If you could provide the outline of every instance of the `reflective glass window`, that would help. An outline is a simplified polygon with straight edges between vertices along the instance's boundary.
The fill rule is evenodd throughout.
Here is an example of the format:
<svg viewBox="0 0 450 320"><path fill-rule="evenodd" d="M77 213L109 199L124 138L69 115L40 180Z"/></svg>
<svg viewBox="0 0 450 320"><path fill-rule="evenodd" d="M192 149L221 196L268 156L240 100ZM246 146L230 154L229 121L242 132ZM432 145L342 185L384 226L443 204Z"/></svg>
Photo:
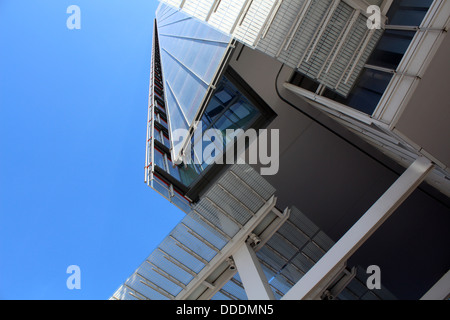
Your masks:
<svg viewBox="0 0 450 320"><path fill-rule="evenodd" d="M367 63L373 65L387 68L395 70L398 66L400 62L409 46L415 34L415 31L391 30L386 30L383 35L370 57Z"/></svg>
<svg viewBox="0 0 450 320"><path fill-rule="evenodd" d="M160 141L158 142L164 143L161 140L161 134L159 130L160 129L155 128L154 131L154 136L155 140Z"/></svg>
<svg viewBox="0 0 450 320"><path fill-rule="evenodd" d="M420 26L427 12L433 1L434 0L394 0L387 14L388 20L388 24L393 25Z"/></svg>
<svg viewBox="0 0 450 320"><path fill-rule="evenodd" d="M323 96L330 98L367 114L372 114L379 102L393 75L390 73L383 72L376 70L365 68L359 78L351 92L347 98L345 98L340 95L329 90L325 90Z"/></svg>
<svg viewBox="0 0 450 320"><path fill-rule="evenodd" d="M165 165L164 157L162 152L155 148L154 151L154 159L155 165L156 165L161 168L161 169L166 170Z"/></svg>
<svg viewBox="0 0 450 320"><path fill-rule="evenodd" d="M166 108L169 115L172 129L187 129L192 125L214 76L225 56L231 37L199 20L195 19L176 9L162 3L157 15L158 36L160 49L162 68L167 99ZM181 144L173 145L173 152L176 156L180 152ZM225 93L219 99L226 99Z"/></svg>
<svg viewBox="0 0 450 320"><path fill-rule="evenodd" d="M164 133L163 136L163 143L166 147L170 148L170 141L167 135Z"/></svg>

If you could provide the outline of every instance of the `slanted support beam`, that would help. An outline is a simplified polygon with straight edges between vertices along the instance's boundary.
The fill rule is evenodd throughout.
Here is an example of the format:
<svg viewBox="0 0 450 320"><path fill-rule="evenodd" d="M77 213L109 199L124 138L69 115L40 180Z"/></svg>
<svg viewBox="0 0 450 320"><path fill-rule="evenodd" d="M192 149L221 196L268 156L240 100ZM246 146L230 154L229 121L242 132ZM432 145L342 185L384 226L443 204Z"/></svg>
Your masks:
<svg viewBox="0 0 450 320"><path fill-rule="evenodd" d="M249 300L276 300L272 291L253 248L245 241L240 248L232 255L237 268L240 278L241 279L246 293Z"/></svg>
<svg viewBox="0 0 450 320"><path fill-rule="evenodd" d="M450 269L421 299L422 300L444 300L449 298L450 296Z"/></svg>
<svg viewBox="0 0 450 320"><path fill-rule="evenodd" d="M194 280L189 283L183 290L178 293L175 300L192 300L197 298L197 296L191 296L217 268L219 266L226 261L227 257L233 256L236 251L240 248L252 232L275 206L276 202L276 197L273 195L254 215L226 245L221 249L220 253L215 256L197 275Z"/></svg>
<svg viewBox="0 0 450 320"><path fill-rule="evenodd" d="M322 289L320 285L323 279L329 277L335 270L349 259L353 254L382 224L419 185L433 167L432 162L424 157L418 157L410 166L394 183L372 206L343 236L286 294L282 299L289 300L294 300L311 299L319 294Z"/></svg>

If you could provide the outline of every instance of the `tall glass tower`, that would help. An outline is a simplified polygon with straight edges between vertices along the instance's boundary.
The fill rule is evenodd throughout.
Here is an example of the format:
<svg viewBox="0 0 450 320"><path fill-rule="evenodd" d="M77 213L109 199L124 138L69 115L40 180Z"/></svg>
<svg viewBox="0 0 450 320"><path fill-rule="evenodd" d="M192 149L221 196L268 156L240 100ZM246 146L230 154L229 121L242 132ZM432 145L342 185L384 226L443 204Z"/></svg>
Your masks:
<svg viewBox="0 0 450 320"><path fill-rule="evenodd" d="M154 33L147 135L146 170L145 179L148 184L184 211L188 212L191 199L195 198L200 185L212 178L213 173L221 169L213 166L214 160L207 157L220 157L224 155L205 155L203 151L211 144L221 144L221 150L226 148L226 140L216 141L212 137L204 136L209 129L219 130L225 136L226 129L237 129L260 128L274 117L273 111L249 88L245 88L244 82L239 77L227 64L236 43L230 36L162 2L157 11L154 29ZM174 141L174 132L180 129L190 133ZM200 124L203 131L197 136L193 134Z"/></svg>

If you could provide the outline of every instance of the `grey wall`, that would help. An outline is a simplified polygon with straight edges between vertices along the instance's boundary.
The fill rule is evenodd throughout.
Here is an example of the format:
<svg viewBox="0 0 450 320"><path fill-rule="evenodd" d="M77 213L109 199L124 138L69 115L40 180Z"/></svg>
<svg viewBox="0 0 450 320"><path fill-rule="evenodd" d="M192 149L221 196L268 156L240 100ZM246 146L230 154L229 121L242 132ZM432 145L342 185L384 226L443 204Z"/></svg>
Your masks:
<svg viewBox="0 0 450 320"><path fill-rule="evenodd" d="M277 175L264 177L277 188L278 204L280 209L294 205L304 212L311 220L336 241L344 234L387 189L404 169L394 162L326 116L283 88L281 84L290 77L292 70L287 67L282 68L278 78L278 86L280 95L309 115L302 114L280 99L275 89L276 80L282 64L262 54L247 48L242 51L238 47L230 64L241 76L273 109L278 115L268 128L280 128L280 169ZM382 283L398 297L404 299L418 299L447 271L450 265L448 226L450 222L450 208L448 198L439 199L439 194L425 185L420 190L416 191L351 259L351 263L365 268L373 264L380 265L382 272Z"/></svg>
<svg viewBox="0 0 450 320"><path fill-rule="evenodd" d="M450 63L450 38L447 34L433 59L422 78L410 101L396 124L396 129L402 133L440 161L447 166L450 166L450 83L449 79Z"/></svg>

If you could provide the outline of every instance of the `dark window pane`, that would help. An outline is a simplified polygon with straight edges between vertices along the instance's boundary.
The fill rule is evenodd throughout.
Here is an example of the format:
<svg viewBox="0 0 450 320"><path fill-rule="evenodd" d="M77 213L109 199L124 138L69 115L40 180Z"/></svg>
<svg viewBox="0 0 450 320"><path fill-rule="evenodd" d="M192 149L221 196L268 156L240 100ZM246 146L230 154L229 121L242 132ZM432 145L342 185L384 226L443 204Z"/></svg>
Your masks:
<svg viewBox="0 0 450 320"><path fill-rule="evenodd" d="M164 134L163 135L164 145L169 148L170 148L170 141L168 137Z"/></svg>
<svg viewBox="0 0 450 320"><path fill-rule="evenodd" d="M170 175L179 181L180 180L180 176L178 167L173 165L172 161L169 158L168 160L169 170Z"/></svg>
<svg viewBox="0 0 450 320"><path fill-rule="evenodd" d="M210 101L207 107L206 112L204 118L207 118L209 122L212 122L221 112L224 108L223 104L220 101L220 100L215 97L213 97Z"/></svg>
<svg viewBox="0 0 450 320"><path fill-rule="evenodd" d="M168 129L168 125L166 121L165 120L161 118L162 119L158 122L165 128Z"/></svg>
<svg viewBox="0 0 450 320"><path fill-rule="evenodd" d="M156 140L163 143L161 140L161 137L160 132L156 127L154 130L154 136L155 140Z"/></svg>
<svg viewBox="0 0 450 320"><path fill-rule="evenodd" d="M320 84L316 81L298 72L295 72L291 79L290 83L305 89L309 91L314 92L318 89L319 85Z"/></svg>
<svg viewBox="0 0 450 320"><path fill-rule="evenodd" d="M223 104L225 104L229 102L232 98L232 93L230 93L225 90L219 90L215 95L216 98Z"/></svg>
<svg viewBox="0 0 450 320"><path fill-rule="evenodd" d="M383 35L373 52L369 59L367 63L372 65L379 66L396 70L403 56L410 44L415 34L414 31L386 30Z"/></svg>
<svg viewBox="0 0 450 320"><path fill-rule="evenodd" d="M327 89L324 93L324 96L363 112L370 115L373 113L389 83L392 78L392 74L366 68L364 69L355 86L347 98L343 97L332 91Z"/></svg>
<svg viewBox="0 0 450 320"><path fill-rule="evenodd" d="M393 25L419 26L422 22L433 0L394 0L387 14L389 24Z"/></svg>
<svg viewBox="0 0 450 320"><path fill-rule="evenodd" d="M158 149L154 149L154 159L155 165L156 165L161 168L161 169L166 170L164 162L164 157L162 153Z"/></svg>
<svg viewBox="0 0 450 320"><path fill-rule="evenodd" d="M184 164L186 165L178 166L179 170L180 180L185 186L189 186L194 180L196 180L199 175L194 164Z"/></svg>
<svg viewBox="0 0 450 320"><path fill-rule="evenodd" d="M228 118L234 122L239 128L244 128L248 127L248 124L260 114L256 109L245 100L240 100L240 101L232 105L226 114Z"/></svg>

